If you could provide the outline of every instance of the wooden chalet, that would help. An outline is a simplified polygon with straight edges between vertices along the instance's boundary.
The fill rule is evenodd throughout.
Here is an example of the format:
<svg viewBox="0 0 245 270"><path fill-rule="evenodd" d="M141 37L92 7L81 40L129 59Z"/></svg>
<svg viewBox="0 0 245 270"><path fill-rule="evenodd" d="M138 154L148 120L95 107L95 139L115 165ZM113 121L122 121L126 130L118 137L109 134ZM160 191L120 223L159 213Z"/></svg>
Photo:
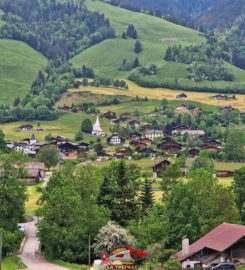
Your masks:
<svg viewBox="0 0 245 270"><path fill-rule="evenodd" d="M131 155L130 154L126 149L120 149L122 150L118 150L115 154L114 152L114 155L113 155L115 159L117 159L130 158Z"/></svg>
<svg viewBox="0 0 245 270"><path fill-rule="evenodd" d="M184 93L180 93L182 94L179 94L175 97L178 99L187 99L188 96Z"/></svg>
<svg viewBox="0 0 245 270"><path fill-rule="evenodd" d="M101 161L102 160L107 160L111 158L112 156L105 151L103 150L99 152L97 152L97 159Z"/></svg>
<svg viewBox="0 0 245 270"><path fill-rule="evenodd" d="M81 142L79 145L80 149L84 151L89 151L89 148L90 144L89 143Z"/></svg>
<svg viewBox="0 0 245 270"><path fill-rule="evenodd" d="M111 122L113 125L119 125L121 121L121 119L119 118L114 118L116 119L112 119Z"/></svg>
<svg viewBox="0 0 245 270"><path fill-rule="evenodd" d="M107 112L103 114L103 117L109 120L116 119L117 117L116 113L112 111L107 111Z"/></svg>
<svg viewBox="0 0 245 270"><path fill-rule="evenodd" d="M187 112L188 110L187 106L184 104L180 104L176 106L175 109L176 111L183 112Z"/></svg>
<svg viewBox="0 0 245 270"><path fill-rule="evenodd" d="M77 151L81 150L80 149L79 144L75 143L68 142L65 142L57 144L58 149L62 152L67 154L70 153Z"/></svg>
<svg viewBox="0 0 245 270"><path fill-rule="evenodd" d="M221 109L219 110L224 111L232 111L234 108L230 105L226 105L219 108Z"/></svg>
<svg viewBox="0 0 245 270"><path fill-rule="evenodd" d="M119 116L120 120L125 121L129 120L131 117L131 113L126 112L124 113L123 113Z"/></svg>
<svg viewBox="0 0 245 270"><path fill-rule="evenodd" d="M28 185L33 185L38 183L43 180L45 172L45 164L41 162L29 162L24 164L24 167L27 173L27 175L26 176Z"/></svg>
<svg viewBox="0 0 245 270"><path fill-rule="evenodd" d="M152 140L148 138L144 138L140 140L140 143L143 143L147 145L151 145L152 144Z"/></svg>
<svg viewBox="0 0 245 270"><path fill-rule="evenodd" d="M132 142L136 142L140 141L142 136L141 133L137 132L134 132L130 134L130 141Z"/></svg>
<svg viewBox="0 0 245 270"><path fill-rule="evenodd" d="M135 119L132 120L128 122L130 126L135 127L139 127L140 125L140 121L139 121Z"/></svg>
<svg viewBox="0 0 245 270"><path fill-rule="evenodd" d="M151 158L155 158L157 153L155 150L147 148L142 148L144 149L140 149L138 152L142 154L146 157Z"/></svg>
<svg viewBox="0 0 245 270"><path fill-rule="evenodd" d="M33 131L33 125L27 124L25 125L21 125L18 129L18 130L24 132L22 131L27 131L28 132Z"/></svg>
<svg viewBox="0 0 245 270"><path fill-rule="evenodd" d="M111 145L121 145L125 142L125 138L122 137L116 133L113 134L109 137L107 139L107 143Z"/></svg>
<svg viewBox="0 0 245 270"><path fill-rule="evenodd" d="M174 134L178 134L183 130L187 130L190 128L186 125L180 125L176 126L172 128L172 132L171 132L174 136Z"/></svg>
<svg viewBox="0 0 245 270"><path fill-rule="evenodd" d="M188 156L191 158L193 158L199 155L200 151L200 150L196 148L191 148L193 149L189 149L188 152Z"/></svg>
<svg viewBox="0 0 245 270"><path fill-rule="evenodd" d="M203 153L203 151L208 152L217 152L221 151L221 148L214 145L207 145L205 146L200 149Z"/></svg>
<svg viewBox="0 0 245 270"><path fill-rule="evenodd" d="M245 264L245 226L236 224L222 223L198 240L190 245L189 240L186 236L182 240L182 249L173 256L173 259L178 260L182 265L182 269L198 269L206 269L218 264L222 262L232 262L238 266ZM219 268L222 269L229 269L227 268Z"/></svg>
<svg viewBox="0 0 245 270"><path fill-rule="evenodd" d="M182 144L179 143L172 138L170 137L165 138L159 145L158 143L158 150L159 148L162 152L163 153L168 155L169 154L178 154L182 149Z"/></svg>
<svg viewBox="0 0 245 270"><path fill-rule="evenodd" d="M165 159L166 160L163 160L159 162L153 166L152 167L153 174L153 178L157 178L160 177L161 173L167 168L168 165L169 167L170 163L169 161Z"/></svg>
<svg viewBox="0 0 245 270"><path fill-rule="evenodd" d="M152 125L148 124L144 125L140 127L140 132L144 133L145 132L150 131L152 129Z"/></svg>
<svg viewBox="0 0 245 270"><path fill-rule="evenodd" d="M198 114L202 113L202 109L200 108L196 108L192 110L193 114Z"/></svg>
<svg viewBox="0 0 245 270"><path fill-rule="evenodd" d="M136 151L140 151L141 150L147 148L147 144L142 142L138 142L135 146Z"/></svg>

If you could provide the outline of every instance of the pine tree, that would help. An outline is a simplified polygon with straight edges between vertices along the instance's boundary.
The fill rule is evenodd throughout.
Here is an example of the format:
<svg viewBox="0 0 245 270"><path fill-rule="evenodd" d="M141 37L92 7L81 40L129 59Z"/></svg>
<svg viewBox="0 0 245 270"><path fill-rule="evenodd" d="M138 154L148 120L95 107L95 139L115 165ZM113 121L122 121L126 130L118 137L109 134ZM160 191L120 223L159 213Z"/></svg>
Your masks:
<svg viewBox="0 0 245 270"><path fill-rule="evenodd" d="M147 178L146 177L143 183L141 193L139 197L140 203L142 207L142 212L144 212L144 214L146 210L153 207L154 201L154 194L152 188L152 182Z"/></svg>
<svg viewBox="0 0 245 270"><path fill-rule="evenodd" d="M135 68L139 66L140 65L139 61L140 60L136 57L134 61L133 68Z"/></svg>
<svg viewBox="0 0 245 270"><path fill-rule="evenodd" d="M127 37L126 33L124 32L123 31L122 38L122 39L126 39Z"/></svg>
<svg viewBox="0 0 245 270"><path fill-rule="evenodd" d="M142 46L140 42L140 41L137 40L135 43L134 53L135 52L136 53L140 53L142 50Z"/></svg>

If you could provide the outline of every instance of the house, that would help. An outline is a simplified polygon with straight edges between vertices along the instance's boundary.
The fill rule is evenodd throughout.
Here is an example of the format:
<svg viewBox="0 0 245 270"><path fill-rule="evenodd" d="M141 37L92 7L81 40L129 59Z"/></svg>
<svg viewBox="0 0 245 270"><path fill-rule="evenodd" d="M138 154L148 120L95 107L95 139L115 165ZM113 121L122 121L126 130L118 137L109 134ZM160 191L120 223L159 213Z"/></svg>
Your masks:
<svg viewBox="0 0 245 270"><path fill-rule="evenodd" d="M203 130L181 130L180 133L180 135L187 135L191 137L198 137L203 136L205 135L205 131Z"/></svg>
<svg viewBox="0 0 245 270"><path fill-rule="evenodd" d="M81 142L79 145L80 149L84 151L89 151L89 148L90 144L89 143Z"/></svg>
<svg viewBox="0 0 245 270"><path fill-rule="evenodd" d="M107 152L103 150L99 152L97 152L97 160L101 161L103 160L107 160L112 156L110 154L106 153Z"/></svg>
<svg viewBox="0 0 245 270"><path fill-rule="evenodd" d="M234 108L230 105L224 105L226 106L221 106L219 109L222 111L232 111L233 109Z"/></svg>
<svg viewBox="0 0 245 270"><path fill-rule="evenodd" d="M156 151L152 149L146 148L142 148L144 149L140 149L138 152L144 155L145 157L154 158L156 157Z"/></svg>
<svg viewBox="0 0 245 270"><path fill-rule="evenodd" d="M172 135L177 134L179 134L182 130L186 130L190 128L189 127L185 125L180 125L176 126L172 128L172 133L171 131Z"/></svg>
<svg viewBox="0 0 245 270"><path fill-rule="evenodd" d="M29 162L24 164L24 168L26 169L27 173L27 181L29 185L33 185L37 183L38 183L43 180L45 172L45 164L41 162Z"/></svg>
<svg viewBox="0 0 245 270"><path fill-rule="evenodd" d="M152 144L152 140L148 138L144 138L140 140L140 143L143 143L147 145L151 145Z"/></svg>
<svg viewBox="0 0 245 270"><path fill-rule="evenodd" d="M140 141L142 135L138 132L134 132L130 134L130 141L132 142L136 142Z"/></svg>
<svg viewBox="0 0 245 270"><path fill-rule="evenodd" d="M221 178L226 177L232 177L234 174L234 172L229 170L221 170L223 171L219 170L221 171L216 171L216 176L219 177L223 177Z"/></svg>
<svg viewBox="0 0 245 270"><path fill-rule="evenodd" d="M172 256L182 264L182 268L194 268L198 267L205 268L210 268L215 265L221 262L225 262L232 261L237 264L245 264L245 226L236 224L222 223L211 231L195 242L189 245L189 240L186 236L182 240L182 250Z"/></svg>
<svg viewBox="0 0 245 270"><path fill-rule="evenodd" d="M136 144L135 147L136 151L138 151L138 152L143 149L147 148L147 144L142 142L140 142Z"/></svg>
<svg viewBox="0 0 245 270"><path fill-rule="evenodd" d="M169 167L170 163L169 161L165 159L166 160L163 160L159 162L153 166L152 165L153 177L154 178L160 177L161 173L167 168L168 165Z"/></svg>
<svg viewBox="0 0 245 270"><path fill-rule="evenodd" d="M74 152L78 152L80 149L79 144L75 143L68 142L64 142L62 143L58 143L57 147L58 147L59 150L63 153L67 155Z"/></svg>
<svg viewBox="0 0 245 270"><path fill-rule="evenodd" d="M117 117L116 113L112 111L107 111L107 112L103 114L103 117L109 120L116 119Z"/></svg>
<svg viewBox="0 0 245 270"><path fill-rule="evenodd" d="M67 141L65 140L67 139L63 136L55 136L57 137L52 137L50 141L52 143L50 144L57 145L59 143Z"/></svg>
<svg viewBox="0 0 245 270"><path fill-rule="evenodd" d="M122 114L118 117L123 121L126 121L130 119L131 117L131 113L126 112Z"/></svg>
<svg viewBox="0 0 245 270"><path fill-rule="evenodd" d="M99 116L97 115L96 121L94 125L93 126L92 135L95 136L104 136L104 133L100 125Z"/></svg>
<svg viewBox="0 0 245 270"><path fill-rule="evenodd" d="M78 151L73 151L73 152L61 155L62 160L77 160L78 158Z"/></svg>
<svg viewBox="0 0 245 270"><path fill-rule="evenodd" d="M200 150L196 148L191 148L193 149L189 149L188 152L188 156L191 158L193 158L199 155L200 151Z"/></svg>
<svg viewBox="0 0 245 270"><path fill-rule="evenodd" d="M139 127L140 125L140 121L139 121L135 119L132 120L128 122L130 126L135 127Z"/></svg>
<svg viewBox="0 0 245 270"><path fill-rule="evenodd" d="M148 124L144 125L140 127L140 132L144 133L145 132L150 131L152 129L152 125Z"/></svg>
<svg viewBox="0 0 245 270"><path fill-rule="evenodd" d="M158 145L158 150L159 148L162 152L163 153L167 155L170 154L178 154L182 149L182 145L173 139L169 137L166 137L164 141L159 144Z"/></svg>
<svg viewBox="0 0 245 270"><path fill-rule="evenodd" d="M200 108L197 108L193 109L192 113L193 111L193 114L198 114L202 113L202 109Z"/></svg>
<svg viewBox="0 0 245 270"><path fill-rule="evenodd" d="M180 93L182 94L179 94L175 97L178 99L187 99L187 95L184 93Z"/></svg>
<svg viewBox="0 0 245 270"><path fill-rule="evenodd" d="M27 124L25 125L21 125L18 129L18 130L23 132L24 131L29 131L27 132L33 131L33 125Z"/></svg>
<svg viewBox="0 0 245 270"><path fill-rule="evenodd" d="M203 139L202 139L204 143L203 147L204 146L208 146L212 145L213 146L217 146L217 147L221 145L221 142L218 140L216 140L212 138L207 138L203 137Z"/></svg>
<svg viewBox="0 0 245 270"><path fill-rule="evenodd" d="M208 152L218 152L222 150L221 148L213 145L205 145L207 146L203 146L201 149L202 153L203 151Z"/></svg>
<svg viewBox="0 0 245 270"><path fill-rule="evenodd" d="M118 150L113 156L115 157L113 158L119 159L126 158L130 158L131 155L130 154L127 150L123 148L123 149Z"/></svg>
<svg viewBox="0 0 245 270"><path fill-rule="evenodd" d="M122 137L116 133L113 134L109 137L107 139L107 143L111 145L120 145L124 143L125 142L125 138Z"/></svg>
<svg viewBox="0 0 245 270"><path fill-rule="evenodd" d="M184 104L180 104L176 106L175 109L176 111L183 112L187 112L188 110L187 106Z"/></svg>
<svg viewBox="0 0 245 270"><path fill-rule="evenodd" d="M216 95L211 97L212 99L221 100L228 100L228 97L226 95L218 94Z"/></svg>
<svg viewBox="0 0 245 270"><path fill-rule="evenodd" d="M146 131L145 133L145 137L151 140L153 140L160 137L164 137L165 134L164 131L160 130L149 130L151 131Z"/></svg>
<svg viewBox="0 0 245 270"><path fill-rule="evenodd" d="M114 118L116 119L112 119L111 122L112 125L119 125L121 121L121 119L119 118Z"/></svg>

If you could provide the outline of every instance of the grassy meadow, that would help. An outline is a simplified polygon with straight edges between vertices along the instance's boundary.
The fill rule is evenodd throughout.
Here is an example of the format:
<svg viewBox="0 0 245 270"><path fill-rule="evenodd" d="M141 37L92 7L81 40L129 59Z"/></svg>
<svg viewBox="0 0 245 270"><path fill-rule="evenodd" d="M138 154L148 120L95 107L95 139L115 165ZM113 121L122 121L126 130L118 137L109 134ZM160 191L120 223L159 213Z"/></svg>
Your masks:
<svg viewBox="0 0 245 270"><path fill-rule="evenodd" d="M176 100L176 96L184 91L175 90L171 90L163 88L158 88L154 89L141 87L131 81L127 81L129 89L125 90L117 89L113 88L97 87L93 87L89 86L85 87L82 86L78 89L70 89L69 92L74 94L76 97L75 103L79 101L79 92L90 92L94 95L119 96L127 96L132 98L136 96L143 98L147 96L149 99L156 100L161 100L164 98L177 103L184 103L180 100ZM193 92L185 92L188 96L187 100L190 101L201 102L201 106L209 105L214 106L232 105L235 109L236 108L240 110L245 110L245 95L237 95L235 100L222 101L218 101L210 98L216 94L214 93L209 93ZM64 95L60 102L61 104L65 104L69 105L71 96ZM113 109L110 107L111 111ZM135 106L134 110L137 108ZM153 106L152 110L155 108ZM80 100L83 100L82 97ZM129 110L131 107L128 107Z"/></svg>
<svg viewBox="0 0 245 270"><path fill-rule="evenodd" d="M36 51L24 43L18 41L10 40L0 40L0 89L1 95L0 104L11 104L16 96L23 97L30 89L32 83L36 76L38 71L42 69L46 66L47 62L46 58Z"/></svg>
<svg viewBox="0 0 245 270"><path fill-rule="evenodd" d="M82 121L86 118L89 118L94 123L96 119L96 115L88 115L84 113L75 113L67 112L58 119L53 121L39 121L41 130L42 128L44 132L21 132L16 129L23 124L26 124L27 122L16 122L0 125L0 129L2 129L6 136L6 140L18 141L22 139L28 138L34 133L36 137L39 141L43 141L46 135L51 134L53 136L57 136L59 135L64 136L67 138L73 139L76 133L80 130ZM105 132L109 134L110 123L104 119L100 119L101 124L102 128ZM38 121L34 122L28 122L34 126L34 129L38 128L37 123ZM95 138L90 136L86 136L87 140Z"/></svg>
<svg viewBox="0 0 245 270"><path fill-rule="evenodd" d="M197 31L174 24L159 18L123 9L98 1L91 1L87 0L85 2L89 10L103 12L110 20L110 22L116 33L116 38L114 39L104 41L88 49L74 57L71 61L76 67L80 67L83 64L93 67L96 74L105 76L111 78L127 78L130 72L118 71L124 59L134 59L137 55L142 65L156 64L159 66L164 63L163 57L166 50L173 42L163 41L164 38L176 38L176 44L186 45L197 44L206 41ZM133 24L137 30L139 39L142 43L143 51L138 56L134 51L135 40L131 39L121 39L122 33L127 30L128 24Z"/></svg>
<svg viewBox="0 0 245 270"><path fill-rule="evenodd" d="M156 64L158 68L158 74L155 76L145 76L145 80L161 83L172 83L177 79L180 87L213 87L221 89L231 89L243 85L245 86L245 71L228 64L226 65L235 75L235 82L217 81L213 82L207 81L197 82L193 82L187 78L188 74L187 65L178 63L164 61L164 57L167 47L174 45L180 45L185 46L194 45L206 42L206 39L198 31L180 26L156 17L123 9L98 1L85 0L85 2L89 10L103 12L110 20L111 24L115 30L117 38L104 41L82 52L71 59L71 63L76 67L80 67L84 64L94 68L96 75L103 76L110 78L117 78L126 79L131 71L119 71L124 59L134 59L138 56L141 66L148 66L152 64ZM122 39L121 36L129 24L133 24L138 34L138 38L142 44L143 50L140 54L135 54L134 49L135 39ZM170 41L167 38L174 39Z"/></svg>

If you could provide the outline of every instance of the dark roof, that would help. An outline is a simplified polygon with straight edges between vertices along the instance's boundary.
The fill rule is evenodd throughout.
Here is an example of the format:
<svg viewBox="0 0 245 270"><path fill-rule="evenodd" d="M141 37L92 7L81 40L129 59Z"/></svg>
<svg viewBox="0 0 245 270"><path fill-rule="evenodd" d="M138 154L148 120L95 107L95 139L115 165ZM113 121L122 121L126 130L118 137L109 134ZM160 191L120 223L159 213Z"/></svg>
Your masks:
<svg viewBox="0 0 245 270"><path fill-rule="evenodd" d="M190 252L189 256L184 256L182 255L182 251L179 251L175 256L177 260L182 261L186 259L205 248L207 248L211 249L215 251L222 252L224 251L233 245L243 237L245 236L245 226L235 224L223 223L214 229L197 241L190 245Z"/></svg>
<svg viewBox="0 0 245 270"><path fill-rule="evenodd" d="M152 166L152 168L156 168L160 165L164 163L169 165L170 163L170 161L169 161L165 159L166 160L163 160Z"/></svg>

